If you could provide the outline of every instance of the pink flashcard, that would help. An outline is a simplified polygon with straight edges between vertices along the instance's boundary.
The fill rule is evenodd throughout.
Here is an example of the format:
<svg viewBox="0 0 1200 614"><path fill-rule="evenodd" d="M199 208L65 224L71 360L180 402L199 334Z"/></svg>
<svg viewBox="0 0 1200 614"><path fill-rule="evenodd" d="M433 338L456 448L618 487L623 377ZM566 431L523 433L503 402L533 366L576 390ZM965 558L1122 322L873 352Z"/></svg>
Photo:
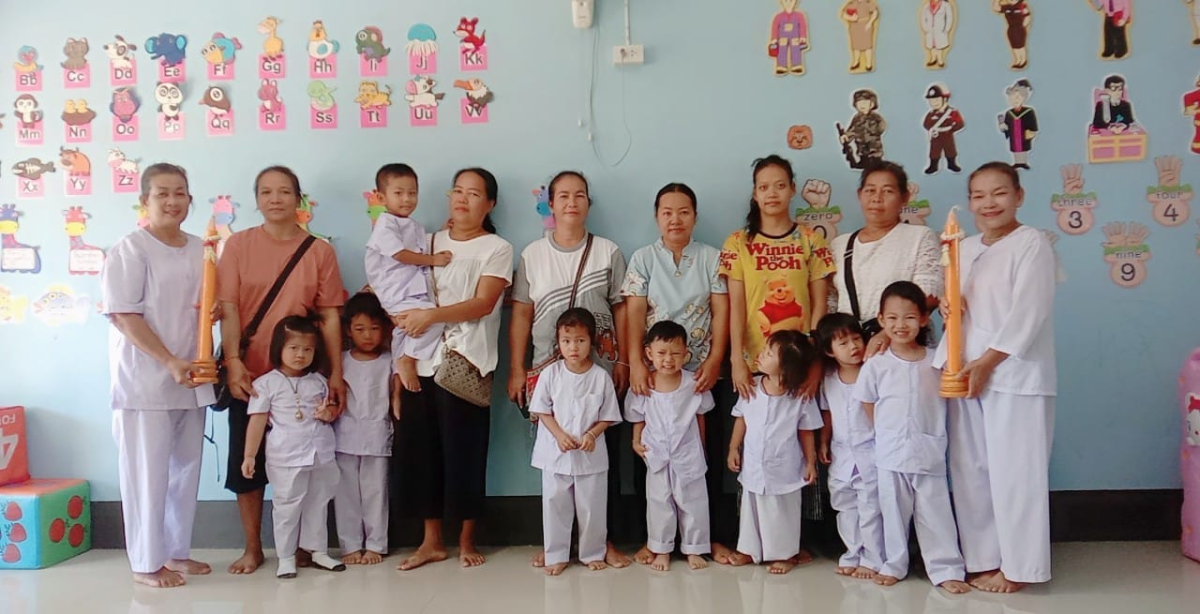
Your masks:
<svg viewBox="0 0 1200 614"><path fill-rule="evenodd" d="M415 107L410 107L410 125L416 127L429 127L437 125L438 106L417 106Z"/></svg>
<svg viewBox="0 0 1200 614"><path fill-rule="evenodd" d="M65 182L64 191L67 196L90 196L92 193L92 176L89 174L68 173L65 177Z"/></svg>
<svg viewBox="0 0 1200 614"><path fill-rule="evenodd" d="M388 125L388 106L373 106L360 109L360 124L362 128L386 128Z"/></svg>
<svg viewBox="0 0 1200 614"><path fill-rule="evenodd" d="M131 171L129 168L123 169L118 166L112 168L113 193L138 193L140 188L140 173L135 164Z"/></svg>
<svg viewBox="0 0 1200 614"><path fill-rule="evenodd" d="M90 123L86 124L74 125L64 123L64 127L65 141L69 143L88 143L92 141L92 129Z"/></svg>
<svg viewBox="0 0 1200 614"><path fill-rule="evenodd" d="M472 103L469 98L464 96L460 101L460 106L461 122L464 124L479 124L488 123L488 106L482 106Z"/></svg>
<svg viewBox="0 0 1200 614"><path fill-rule="evenodd" d="M259 109L258 118L259 129L265 131L280 131L286 129L286 109L281 105L277 105L272 110L268 110L260 105Z"/></svg>
<svg viewBox="0 0 1200 614"><path fill-rule="evenodd" d="M232 136L234 128L234 112L231 110L223 112L218 112L210 107L206 113L206 132L208 137L217 137Z"/></svg>
<svg viewBox="0 0 1200 614"><path fill-rule="evenodd" d="M388 73L388 60L387 56L380 58L368 58L364 56L360 56L360 72L362 77L386 77Z"/></svg>
<svg viewBox="0 0 1200 614"><path fill-rule="evenodd" d="M259 76L260 79L280 79L286 77L286 63L284 55L282 54L274 58L269 58L264 55L260 55L258 60Z"/></svg>
<svg viewBox="0 0 1200 614"><path fill-rule="evenodd" d="M460 70L465 72L470 71L480 71L487 70L488 66L488 48L486 44L476 48L473 48L468 45L460 45Z"/></svg>
<svg viewBox="0 0 1200 614"><path fill-rule="evenodd" d="M158 116L158 138L161 140L181 140L185 138L185 131L186 121L184 113L180 113L174 117L169 117L161 112Z"/></svg>
<svg viewBox="0 0 1200 614"><path fill-rule="evenodd" d="M20 121L17 122L18 127L16 131L16 144L23 147L34 146L39 146L43 144L45 135L44 128L44 123L40 118L36 121L28 124Z"/></svg>
<svg viewBox="0 0 1200 614"><path fill-rule="evenodd" d="M323 58L317 58L309 57L309 75L311 79L329 79L336 78L337 74L337 54L332 54Z"/></svg>
<svg viewBox="0 0 1200 614"><path fill-rule="evenodd" d="M33 179L18 177L17 192L17 197L21 199L39 199L45 196L44 178L40 177Z"/></svg>
<svg viewBox="0 0 1200 614"><path fill-rule="evenodd" d="M437 71L437 51L428 54L416 53L409 54L409 72L413 75L424 75L435 74Z"/></svg>
<svg viewBox="0 0 1200 614"><path fill-rule="evenodd" d="M42 71L39 67L39 69L27 72L22 72L18 70L15 74L15 89L19 92L41 92L43 82L42 75Z"/></svg>
<svg viewBox="0 0 1200 614"><path fill-rule="evenodd" d="M130 86L135 86L137 81L137 74L136 63L131 57L122 66L116 66L110 63L110 82L113 87Z"/></svg>
<svg viewBox="0 0 1200 614"><path fill-rule="evenodd" d="M90 64L85 64L83 67L75 69L64 69L63 76L64 87L69 89L90 87L91 83L91 75Z"/></svg>
<svg viewBox="0 0 1200 614"><path fill-rule="evenodd" d="M209 81L232 81L235 77L234 62L230 61L225 63L207 63L207 76Z"/></svg>
<svg viewBox="0 0 1200 614"><path fill-rule="evenodd" d="M112 140L116 141L137 141L140 135L139 120L135 114L128 122L123 122L118 118L114 116L113 119Z"/></svg>
<svg viewBox="0 0 1200 614"><path fill-rule="evenodd" d="M174 65L167 65L165 61L159 60L159 81L165 83L183 83L186 79L186 72L185 65L182 61Z"/></svg>
<svg viewBox="0 0 1200 614"><path fill-rule="evenodd" d="M320 109L310 106L310 127L313 129L336 129L338 126L338 110L336 104L328 109Z"/></svg>

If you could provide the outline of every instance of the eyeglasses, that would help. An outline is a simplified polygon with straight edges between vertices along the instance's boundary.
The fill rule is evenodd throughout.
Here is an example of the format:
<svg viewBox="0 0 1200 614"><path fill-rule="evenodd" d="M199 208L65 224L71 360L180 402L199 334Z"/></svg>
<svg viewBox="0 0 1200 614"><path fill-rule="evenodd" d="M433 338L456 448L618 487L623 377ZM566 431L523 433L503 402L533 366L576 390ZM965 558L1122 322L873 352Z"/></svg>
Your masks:
<svg viewBox="0 0 1200 614"><path fill-rule="evenodd" d="M472 200L478 200L483 198L484 196L481 192L474 190L466 190L456 187L446 193L447 197L465 197Z"/></svg>

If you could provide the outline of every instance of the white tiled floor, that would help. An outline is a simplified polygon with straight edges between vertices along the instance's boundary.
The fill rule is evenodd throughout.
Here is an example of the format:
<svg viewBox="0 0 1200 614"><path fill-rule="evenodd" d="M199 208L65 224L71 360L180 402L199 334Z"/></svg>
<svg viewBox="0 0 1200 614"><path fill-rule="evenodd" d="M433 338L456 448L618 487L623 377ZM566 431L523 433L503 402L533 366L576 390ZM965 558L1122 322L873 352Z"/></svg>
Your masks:
<svg viewBox="0 0 1200 614"><path fill-rule="evenodd" d="M1006 596L974 594L952 597L932 588L923 578L913 577L887 590L866 582L841 579L833 574L833 561L823 559L781 577L769 576L764 568L732 568L716 566L694 573L678 560L670 573L656 573L644 567L594 573L573 566L560 578L548 578L526 564L534 548L512 548L487 552L490 562L481 568L463 571L452 561L405 573L394 571L397 556L373 567L356 567L339 574L302 569L296 580L281 582L273 577L274 559L259 573L249 577L232 577L222 570L234 557L234 551L198 551L194 556L212 563L218 572L206 577L192 577L189 586L159 591L131 584L123 551L97 550L44 571L0 571L0 614L54 613L71 614L145 613L212 614L264 613L379 614L431 612L505 614L695 613L734 614L742 612L863 614L921 612L980 614L1101 614L1111 612L1166 614L1200 612L1200 564L1181 557L1176 542L1057 544L1054 551L1054 583Z"/></svg>

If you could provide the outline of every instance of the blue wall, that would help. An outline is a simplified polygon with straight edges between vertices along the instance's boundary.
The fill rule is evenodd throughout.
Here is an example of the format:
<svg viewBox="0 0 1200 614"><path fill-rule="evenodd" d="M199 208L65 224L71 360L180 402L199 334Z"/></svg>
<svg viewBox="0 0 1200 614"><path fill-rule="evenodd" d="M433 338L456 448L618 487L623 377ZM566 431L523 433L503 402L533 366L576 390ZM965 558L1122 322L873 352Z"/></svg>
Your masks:
<svg viewBox="0 0 1200 614"><path fill-rule="evenodd" d="M846 38L833 2L804 1L813 33L806 77L775 78L764 52L767 26L778 5L768 0L726 3L632 0L633 39L646 46L647 64L619 70L611 65L611 47L623 39L620 2L599 0L595 30L574 30L566 0L321 3L312 1L188 4L126 0L119 11L97 2L45 0L1 8L0 106L10 107L16 47L29 43L40 50L48 87L37 97L48 112L46 145L15 149L12 112L0 132L0 202L16 202L23 213L19 240L42 247L43 269L39 275L0 274L0 284L34 301L52 284L66 283L97 301L98 279L68 276L61 210L78 203L93 214L85 240L106 248L134 227L133 197L112 194L106 172L98 172L93 197L63 197L61 173L48 176L46 199L17 202L11 164L28 156L55 157L63 135L58 115L65 98L85 97L98 114L96 142L81 147L101 170L108 146L110 89L102 44L117 32L138 43L162 31L188 34L187 140L164 143L154 134L153 67L139 49L142 139L121 148L146 163L165 159L188 167L197 204L187 228L198 233L209 215L208 198L230 193L240 205L235 230L259 223L250 187L255 171L272 162L292 165L318 203L313 229L332 236L349 289L363 285L362 252L369 228L362 196L381 162L411 161L425 187L417 217L429 226L441 223L451 173L460 166L485 165L501 179L498 227L518 250L541 234L531 191L561 167L581 168L593 182L592 230L618 241L627 254L657 237L651 211L652 194L666 181L688 181L700 195L699 239L718 245L744 216L752 158L783 151L796 163L799 177L827 179L847 216L840 228L851 231L862 220L852 193L856 176L844 166L832 125L850 118L849 95L860 86L878 90L888 125L886 153L919 176L927 158L921 125L926 85L946 81L968 125L958 139L964 168L1008 156L994 120L1007 106L1001 90L1020 76L1032 80L1041 122L1022 220L1045 229L1056 227L1049 196L1060 191L1059 165L1085 161L1084 128L1091 116L1091 92L1110 71L1127 75L1135 109L1150 133L1151 156L1144 162L1085 167L1086 189L1099 193L1096 228L1084 236L1061 238L1057 247L1069 279L1059 287L1056 336L1060 353L1060 400L1051 481L1054 489L1178 488L1175 375L1184 354L1197 344L1196 224L1165 229L1152 221L1144 187L1157 183L1153 155L1184 156L1183 182L1194 181L1198 164L1188 151L1192 122L1180 114L1180 95L1193 87L1196 51L1183 3L1137 1L1130 59L1114 63L1097 59L1101 20L1083 1L1036 1L1028 71L1010 73L1002 20L981 0L959 1L961 21L948 69L935 73L924 70L914 2L885 2L875 75L849 75ZM119 498L107 402L106 323L93 312L85 324L48 327L34 318L0 328L0 404L27 405L34 474L89 478L99 501ZM352 35L367 23L380 26L399 61L409 25L432 23L442 46L438 78L448 103L436 128L410 128L396 105L388 130L361 130L351 98L359 80ZM463 14L480 16L489 44L492 67L481 75L496 94L489 125L463 126L458 119L453 27ZM198 49L214 30L238 37L244 45L231 95L239 121L233 138L206 138L198 95L206 80ZM318 134L308 128L304 44L311 21L320 18L343 45L337 89L342 128ZM282 18L289 63L281 94L291 109L287 132L263 134L255 125L256 58L263 40L254 25L269 12ZM537 493L537 476L527 467L531 437L506 400L495 405L488 491L495 496ZM1116 288L1102 259L1103 223L1137 220L1150 226L1153 255L1146 283L1132 290ZM61 88L61 46L69 35L91 41L92 87L79 93ZM943 173L920 178L922 196L932 199L938 228L949 205L965 203L965 177ZM223 415L214 422L220 457L207 443L202 498L226 498L215 477L226 451ZM785 150L785 129L800 122L814 126L817 146L807 152ZM407 71L395 60L386 82L402 91Z"/></svg>

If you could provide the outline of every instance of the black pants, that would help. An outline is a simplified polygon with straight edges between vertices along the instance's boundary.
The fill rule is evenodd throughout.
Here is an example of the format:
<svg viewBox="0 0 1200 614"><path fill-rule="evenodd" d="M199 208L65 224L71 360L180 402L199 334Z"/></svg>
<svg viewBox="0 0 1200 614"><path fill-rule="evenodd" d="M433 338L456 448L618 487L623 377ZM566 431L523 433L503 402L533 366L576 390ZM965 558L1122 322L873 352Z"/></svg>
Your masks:
<svg viewBox="0 0 1200 614"><path fill-rule="evenodd" d="M1109 57L1122 58L1128 54L1128 41L1126 37L1126 26L1117 26L1111 16L1105 16L1103 31L1104 43L1102 57Z"/></svg>
<svg viewBox="0 0 1200 614"><path fill-rule="evenodd" d="M395 498L405 516L423 519L477 519L482 517L485 497L488 447L490 428L490 408L480 408L456 397L435 384L432 378L420 377L421 393L402 391L401 418L396 429L392 466L393 482L402 496Z"/></svg>
<svg viewBox="0 0 1200 614"><path fill-rule="evenodd" d="M736 544L738 525L738 511L736 493L736 475L727 469L728 448L733 422L731 410L738 398L730 377L726 375L720 378L712 390L715 406L705 417L706 431L704 445L706 453L707 467L706 479L709 498L711 540L732 548Z"/></svg>
<svg viewBox="0 0 1200 614"><path fill-rule="evenodd" d="M247 413L248 403L234 398L227 410L229 427L229 447L226 472L225 488L236 494L244 494L263 489L268 483L265 467L266 436L261 443L256 456L254 477L248 479L243 476L241 467L244 454L249 417Z"/></svg>

